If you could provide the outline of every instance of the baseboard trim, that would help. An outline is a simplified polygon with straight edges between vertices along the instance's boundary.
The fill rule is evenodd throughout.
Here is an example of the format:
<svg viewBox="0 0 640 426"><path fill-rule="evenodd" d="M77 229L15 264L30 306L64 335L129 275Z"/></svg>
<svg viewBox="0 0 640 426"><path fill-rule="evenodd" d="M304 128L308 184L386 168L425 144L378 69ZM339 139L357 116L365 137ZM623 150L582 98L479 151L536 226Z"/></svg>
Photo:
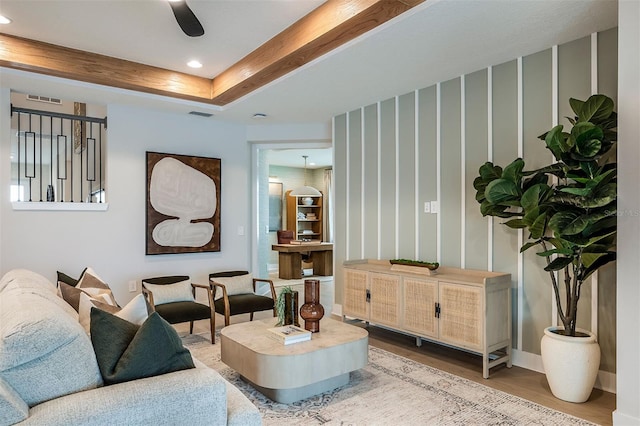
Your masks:
<svg viewBox="0 0 640 426"><path fill-rule="evenodd" d="M539 355L513 349L512 353L513 359L512 361L514 365L544 374L544 368L541 356ZM594 387L610 393L616 393L616 374L604 371L599 371Z"/></svg>

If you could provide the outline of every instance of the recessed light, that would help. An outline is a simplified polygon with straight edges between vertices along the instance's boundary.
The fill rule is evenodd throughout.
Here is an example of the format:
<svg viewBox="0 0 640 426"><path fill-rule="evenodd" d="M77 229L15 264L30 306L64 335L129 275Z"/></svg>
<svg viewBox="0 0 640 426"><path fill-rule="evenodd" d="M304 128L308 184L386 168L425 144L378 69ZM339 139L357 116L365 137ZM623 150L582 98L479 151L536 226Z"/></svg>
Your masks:
<svg viewBox="0 0 640 426"><path fill-rule="evenodd" d="M263 113L256 113L251 117L254 119L263 119L267 118L267 115Z"/></svg>
<svg viewBox="0 0 640 426"><path fill-rule="evenodd" d="M8 18L3 15L0 15L0 24L8 24L12 22L11 19Z"/></svg>
<svg viewBox="0 0 640 426"><path fill-rule="evenodd" d="M196 60L192 60L188 62L187 65L192 68L202 68L203 64Z"/></svg>

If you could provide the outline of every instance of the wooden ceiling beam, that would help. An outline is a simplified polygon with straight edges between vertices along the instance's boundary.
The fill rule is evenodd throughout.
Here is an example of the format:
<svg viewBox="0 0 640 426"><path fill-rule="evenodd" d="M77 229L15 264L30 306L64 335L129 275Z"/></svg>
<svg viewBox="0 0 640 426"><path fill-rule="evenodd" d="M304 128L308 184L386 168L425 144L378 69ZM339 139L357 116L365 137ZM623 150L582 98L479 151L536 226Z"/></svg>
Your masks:
<svg viewBox="0 0 640 426"><path fill-rule="evenodd" d="M109 86L197 101L211 101L211 80L205 78L97 54L4 34L0 34L0 66Z"/></svg>
<svg viewBox="0 0 640 426"><path fill-rule="evenodd" d="M421 3L426 0L329 0L213 79L205 78L102 55L0 33L0 66L137 91L208 103L222 106L234 101L275 80L367 32Z"/></svg>

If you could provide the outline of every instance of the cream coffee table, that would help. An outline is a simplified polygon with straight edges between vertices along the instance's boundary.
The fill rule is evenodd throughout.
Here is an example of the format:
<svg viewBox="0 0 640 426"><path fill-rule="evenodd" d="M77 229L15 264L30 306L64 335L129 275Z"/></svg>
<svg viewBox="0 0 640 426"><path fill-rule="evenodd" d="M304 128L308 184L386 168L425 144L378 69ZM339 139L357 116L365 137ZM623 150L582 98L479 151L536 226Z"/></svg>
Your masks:
<svg viewBox="0 0 640 426"><path fill-rule="evenodd" d="M349 372L362 368L368 363L368 332L361 328L328 318L321 319L320 332L312 334L312 340L286 345L269 336L267 328L274 327L278 318L265 319L231 325L222 329L220 334L221 354L222 361L235 370L257 389L272 400L283 403L291 403L347 384L349 380Z"/></svg>

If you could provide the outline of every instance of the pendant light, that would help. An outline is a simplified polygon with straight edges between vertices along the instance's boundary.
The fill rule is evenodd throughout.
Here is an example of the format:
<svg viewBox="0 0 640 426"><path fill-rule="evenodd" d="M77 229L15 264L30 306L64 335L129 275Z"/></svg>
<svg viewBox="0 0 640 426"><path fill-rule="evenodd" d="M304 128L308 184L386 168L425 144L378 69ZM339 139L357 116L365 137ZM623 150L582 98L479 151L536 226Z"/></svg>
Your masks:
<svg viewBox="0 0 640 426"><path fill-rule="evenodd" d="M292 196L321 196L322 194L316 189L310 186L307 186L306 180L307 160L308 156L304 155L302 156L305 162L304 171L304 186L298 187L292 190L290 194Z"/></svg>

